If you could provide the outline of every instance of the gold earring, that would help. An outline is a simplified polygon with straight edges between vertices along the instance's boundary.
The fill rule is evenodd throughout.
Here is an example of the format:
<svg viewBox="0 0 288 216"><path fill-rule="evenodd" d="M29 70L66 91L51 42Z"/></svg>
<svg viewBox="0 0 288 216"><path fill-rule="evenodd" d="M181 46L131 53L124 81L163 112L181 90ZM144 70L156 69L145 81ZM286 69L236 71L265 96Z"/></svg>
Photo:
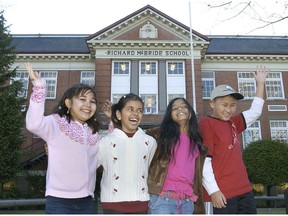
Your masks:
<svg viewBox="0 0 288 216"><path fill-rule="evenodd" d="M70 108L68 108L67 113L68 115L70 111Z"/></svg>

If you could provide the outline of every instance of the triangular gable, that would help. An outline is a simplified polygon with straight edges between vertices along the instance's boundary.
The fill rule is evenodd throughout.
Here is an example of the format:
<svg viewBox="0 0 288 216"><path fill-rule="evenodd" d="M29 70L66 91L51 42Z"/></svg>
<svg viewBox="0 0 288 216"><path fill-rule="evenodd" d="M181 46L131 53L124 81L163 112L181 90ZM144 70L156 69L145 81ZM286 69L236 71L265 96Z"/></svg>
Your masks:
<svg viewBox="0 0 288 216"><path fill-rule="evenodd" d="M102 48L106 44L110 46L113 44L117 44L117 46L123 44L126 46L130 44L133 46L137 45L139 43L149 43L149 46L161 43L162 44L168 44L170 45L174 43L178 45L181 44L186 47L190 45L190 28L174 19L164 13L149 5L148 5L140 9L107 27L88 37L87 38L87 42L89 46L91 51L97 47L101 44ZM198 44L203 48L204 45L208 46L209 39L205 36L193 30L192 33L194 46Z"/></svg>

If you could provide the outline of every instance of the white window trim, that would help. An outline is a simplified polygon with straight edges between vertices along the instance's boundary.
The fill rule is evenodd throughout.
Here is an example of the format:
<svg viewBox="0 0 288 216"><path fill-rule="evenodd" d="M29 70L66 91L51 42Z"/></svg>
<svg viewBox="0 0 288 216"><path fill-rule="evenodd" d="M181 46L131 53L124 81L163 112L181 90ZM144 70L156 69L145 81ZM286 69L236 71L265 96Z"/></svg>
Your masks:
<svg viewBox="0 0 288 216"><path fill-rule="evenodd" d="M131 72L131 61L129 60L113 60L112 63L112 76L130 76ZM128 63L128 68L125 69L128 69L128 73L126 75L125 73L121 74L115 74L114 71L114 64L117 63Z"/></svg>
<svg viewBox="0 0 288 216"><path fill-rule="evenodd" d="M95 86L95 71L88 71L84 70L86 71L81 71L80 79L80 83L83 83L83 81L88 81L86 80L90 81L94 81L93 82ZM83 73L92 73L90 72L94 73L93 79L92 77L83 77Z"/></svg>
<svg viewBox="0 0 288 216"><path fill-rule="evenodd" d="M141 93L143 94L139 94L139 95L142 99L144 103L144 110L143 114L150 114L155 115L153 114L158 114L158 107L159 105L158 96L157 92L156 94L150 93ZM155 100L156 104L155 109L156 109L154 113L152 113L152 106L148 108L151 108L151 111L147 112L149 113L146 112L147 108L145 104L145 98L143 98L143 95L151 95L155 96Z"/></svg>
<svg viewBox="0 0 288 216"><path fill-rule="evenodd" d="M139 62L139 76L158 76L158 62L154 60L144 60L146 61L142 60L140 61ZM151 63L155 63L156 65L156 73L154 74L149 73L151 74L142 74L141 71L141 64L143 63L147 63L147 62Z"/></svg>
<svg viewBox="0 0 288 216"><path fill-rule="evenodd" d="M201 84L202 83L204 82L202 81L213 81L213 86L212 90L216 87L215 74L215 72L213 71L203 71L202 74L205 73L211 73L213 75L213 79L212 77L210 78L211 77L207 78L202 76ZM203 97L203 88L202 91L202 98L205 99L210 99L210 96L212 91L211 91L209 96L207 97Z"/></svg>
<svg viewBox="0 0 288 216"><path fill-rule="evenodd" d="M256 91L255 92L256 88L256 82L254 77L248 78L239 78L239 75L242 74L250 74L250 72L237 72L237 79L238 87L239 89L241 85L240 85L240 81L242 81L241 83L245 83L246 82L253 85L254 87L254 92L250 92L251 94L251 96L248 95L240 91L241 94L243 94L245 99L253 99L255 97Z"/></svg>
<svg viewBox="0 0 288 216"><path fill-rule="evenodd" d="M256 141L257 140L261 140L262 138L261 127L261 123L258 119L257 121L254 121L258 123L259 127L252 127L250 126L247 128L246 129L242 134L242 138L243 148L246 148L249 144L250 143L245 143L245 133L250 132L248 131L253 131L258 130L259 134L259 139L254 140ZM252 142L254 141L253 139Z"/></svg>
<svg viewBox="0 0 288 216"><path fill-rule="evenodd" d="M170 76L168 77L178 76L185 77L185 73L186 69L185 66L185 62L182 60L168 60L170 61L166 61L166 73L167 77ZM169 69L168 67L169 63L182 63L183 65L183 73L181 74L169 74L168 71L169 73Z"/></svg>
<svg viewBox="0 0 288 216"><path fill-rule="evenodd" d="M39 75L41 76L43 80L47 81L48 80L55 80L55 86L54 97L47 97L47 96L46 94L46 99L55 99L57 95L57 91L58 75L58 71L53 71L55 70L51 71L44 70L40 71L39 70ZM50 78L45 78L44 76L44 78L40 75L43 73L50 73L52 72L56 74L55 79L54 77L52 78L48 77ZM47 84L46 87L47 89ZM47 90L46 93L47 95Z"/></svg>
<svg viewBox="0 0 288 216"><path fill-rule="evenodd" d="M27 71L16 71L16 73L24 73L28 75L27 78L15 77L9 82L12 83L14 81L18 81L22 82L23 86L23 88L24 94L18 95L18 96L22 97L27 98L28 91L29 85L29 75ZM25 80L27 84L26 85L25 87L23 81L24 80Z"/></svg>
<svg viewBox="0 0 288 216"><path fill-rule="evenodd" d="M269 121L270 131L271 139L274 140L279 140L279 138L275 137L272 136L272 129L276 128L277 131L282 131L280 130L286 131L286 134L288 134L288 120L271 120ZM271 127L271 123L274 122L286 122L286 127ZM285 142L288 142L288 138L287 137L283 139L287 141Z"/></svg>
<svg viewBox="0 0 288 216"><path fill-rule="evenodd" d="M266 91L267 99L271 100L278 99L283 99L285 98L284 89L282 74L282 72L278 72L276 71L274 72L270 72L271 74L274 73L279 73L280 75L280 77L278 78L271 78L267 77L266 80ZM281 97L268 97L267 84L268 81L280 81L281 85L281 91L283 96Z"/></svg>
<svg viewBox="0 0 288 216"><path fill-rule="evenodd" d="M271 112L275 111L284 112L282 111L287 111L287 105L268 105L268 111L272 111ZM272 107L278 107L283 109L275 109Z"/></svg>

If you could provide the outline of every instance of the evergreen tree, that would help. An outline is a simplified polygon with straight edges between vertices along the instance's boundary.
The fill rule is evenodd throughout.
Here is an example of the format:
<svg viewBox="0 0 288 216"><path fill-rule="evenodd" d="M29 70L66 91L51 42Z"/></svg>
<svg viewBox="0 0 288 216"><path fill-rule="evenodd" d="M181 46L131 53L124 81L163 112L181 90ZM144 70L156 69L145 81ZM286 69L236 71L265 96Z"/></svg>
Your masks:
<svg viewBox="0 0 288 216"><path fill-rule="evenodd" d="M3 187L4 183L14 178L19 170L20 148L23 141L23 136L22 132L24 125L24 117L21 111L21 106L24 100L19 95L23 90L21 81L13 81L16 75L16 69L11 69L16 57L15 48L12 43L12 37L9 32L9 27L5 25L6 21L3 14L3 11L0 11L0 187L0 198L3 197Z"/></svg>
<svg viewBox="0 0 288 216"><path fill-rule="evenodd" d="M267 195L269 196L271 195L270 190L272 186L282 185L288 182L288 144L281 141L275 140L261 140L252 142L244 149L243 153L243 157L247 170L249 177L253 183L259 183L265 185L267 188Z"/></svg>

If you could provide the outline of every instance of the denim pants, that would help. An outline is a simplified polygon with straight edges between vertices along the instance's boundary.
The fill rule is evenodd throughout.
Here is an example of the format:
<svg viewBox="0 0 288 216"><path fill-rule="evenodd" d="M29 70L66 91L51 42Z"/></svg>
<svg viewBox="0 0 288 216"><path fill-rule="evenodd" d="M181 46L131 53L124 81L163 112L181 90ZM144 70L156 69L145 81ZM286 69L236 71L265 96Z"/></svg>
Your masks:
<svg viewBox="0 0 288 216"><path fill-rule="evenodd" d="M46 199L46 203L45 210L46 214L92 214L94 213L93 208L93 200L91 196L86 197L82 198L69 199L65 198L60 198L51 196L47 196Z"/></svg>
<svg viewBox="0 0 288 216"><path fill-rule="evenodd" d="M150 196L149 207L149 214L193 214L194 208L194 203L192 200L188 199L176 199L168 197L160 196L156 195L152 195Z"/></svg>

